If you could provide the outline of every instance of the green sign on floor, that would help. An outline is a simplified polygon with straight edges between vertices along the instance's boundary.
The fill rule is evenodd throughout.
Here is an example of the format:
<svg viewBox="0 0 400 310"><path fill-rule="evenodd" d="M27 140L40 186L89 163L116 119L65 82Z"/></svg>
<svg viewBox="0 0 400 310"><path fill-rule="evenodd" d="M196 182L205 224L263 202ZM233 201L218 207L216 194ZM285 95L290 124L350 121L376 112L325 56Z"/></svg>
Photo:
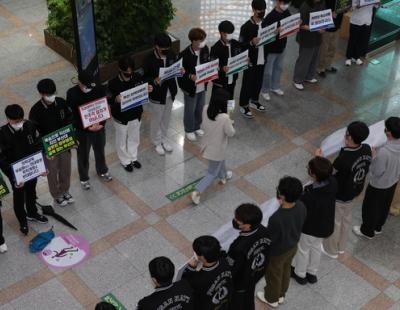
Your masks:
<svg viewBox="0 0 400 310"><path fill-rule="evenodd" d="M8 193L9 195L9 190L1 174L0 175L0 199L7 195Z"/></svg>
<svg viewBox="0 0 400 310"><path fill-rule="evenodd" d="M195 187L199 182L202 178L200 178L195 181L173 192L165 196L172 202L188 194L193 191Z"/></svg>
<svg viewBox="0 0 400 310"><path fill-rule="evenodd" d="M118 310L127 310L127 309L112 293L108 293L108 294L102 297L101 299L106 302L111 304Z"/></svg>

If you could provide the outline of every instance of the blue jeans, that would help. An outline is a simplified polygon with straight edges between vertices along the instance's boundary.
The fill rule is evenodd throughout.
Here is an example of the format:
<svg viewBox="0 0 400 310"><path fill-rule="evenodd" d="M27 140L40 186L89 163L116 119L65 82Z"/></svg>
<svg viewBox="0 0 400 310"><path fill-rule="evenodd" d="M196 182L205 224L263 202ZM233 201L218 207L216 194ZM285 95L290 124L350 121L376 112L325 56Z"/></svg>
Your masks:
<svg viewBox="0 0 400 310"><path fill-rule="evenodd" d="M280 82L283 69L282 65L283 65L284 52L277 54L276 53L268 54L267 58L267 62L265 66L264 71L262 89L262 93L267 93L273 90L280 89Z"/></svg>
<svg viewBox="0 0 400 310"><path fill-rule="evenodd" d="M196 185L195 190L199 192L200 193L204 192L207 187L213 182L216 177L218 177L222 179L226 178L226 175L225 160L221 161L215 161L209 160L207 175Z"/></svg>
<svg viewBox="0 0 400 310"><path fill-rule="evenodd" d="M190 133L194 132L199 129L202 122L202 116L203 108L205 104L205 91L201 91L203 92L198 93L193 97L189 96L188 94L184 93L184 128L186 133Z"/></svg>

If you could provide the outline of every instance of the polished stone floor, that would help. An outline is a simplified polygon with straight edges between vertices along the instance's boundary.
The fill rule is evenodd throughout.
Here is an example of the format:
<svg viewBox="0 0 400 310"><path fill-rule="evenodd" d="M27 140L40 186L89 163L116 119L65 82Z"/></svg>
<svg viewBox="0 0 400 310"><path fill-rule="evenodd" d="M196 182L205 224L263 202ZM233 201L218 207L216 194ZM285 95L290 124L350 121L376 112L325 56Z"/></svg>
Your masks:
<svg viewBox="0 0 400 310"><path fill-rule="evenodd" d="M201 205L194 208L186 197L171 203L166 199L165 195L203 176L206 164L199 154L198 144L185 142L183 135L181 94L173 112L169 137L175 152L164 157L157 156L149 141L149 113L145 113L139 159L143 165L143 169L127 175L118 162L113 143L113 128L111 122L107 125L107 159L114 181L105 184L98 180L92 170L92 189L85 193L79 188L75 158L71 192L76 199L75 205L57 211L71 221L90 242L91 256L78 267L66 270L48 269L36 256L29 254L27 245L34 232L27 237L21 237L11 206L11 196L7 197L2 213L5 223L5 236L10 252L0 256L0 310L41 309L92 309L98 299L111 291L128 309L134 309L138 299L152 291L146 263L155 256L167 255L179 266L191 255L191 241L201 234L211 234L231 219L234 208L241 202L250 201L261 203L273 197L278 178L289 173L306 181L306 163L322 139L336 129L344 126L352 120L361 119L370 124L392 115L400 115L400 44L374 57L381 63L348 68L344 67L343 53L345 42L340 41L336 65L340 71L301 92L296 91L290 83L298 46L292 38L287 49L283 87L286 93L283 98L272 97L265 114L257 113L254 120L245 120L235 111L234 116L237 135L230 141L227 164L234 171L234 179L225 186L215 185L204 195ZM283 309L378 309L400 309L400 218L390 218L382 235L370 241L361 240L351 234L346 254L337 261L323 257L318 284L302 287L292 282ZM50 77L56 81L59 95L64 95L76 73L73 67L44 45L43 36L46 14L45 0L0 0L0 99L1 111L8 104L17 103L24 106L26 113L38 98L35 88L38 79ZM249 16L250 0L175 0L177 15L169 30L182 39L182 47L187 44L186 34L189 28L196 25L204 27L209 34L209 42L215 41L217 23L223 19L231 19L238 28ZM39 181L38 191L41 202L51 203L45 179ZM62 225L52 222L48 226L32 225L33 231L42 231L54 224L56 232L67 231ZM360 223L360 201L356 201L353 223ZM4 114L0 112L1 124L5 121ZM267 308L257 303L257 310Z"/></svg>

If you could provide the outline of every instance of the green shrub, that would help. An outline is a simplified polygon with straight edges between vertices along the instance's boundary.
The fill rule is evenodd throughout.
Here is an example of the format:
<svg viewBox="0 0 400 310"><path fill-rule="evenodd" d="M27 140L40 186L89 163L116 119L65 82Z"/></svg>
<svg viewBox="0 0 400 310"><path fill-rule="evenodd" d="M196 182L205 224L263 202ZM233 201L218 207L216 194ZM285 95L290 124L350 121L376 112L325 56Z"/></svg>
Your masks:
<svg viewBox="0 0 400 310"><path fill-rule="evenodd" d="M152 41L154 34L166 30L174 16L175 10L170 0L95 0L94 4L97 40L97 46L100 63L105 63L116 59L118 56L129 52L141 50L152 45ZM72 16L70 4L70 0L48 0L48 7L49 11L48 20L48 29L52 34L60 37L74 45L74 37Z"/></svg>

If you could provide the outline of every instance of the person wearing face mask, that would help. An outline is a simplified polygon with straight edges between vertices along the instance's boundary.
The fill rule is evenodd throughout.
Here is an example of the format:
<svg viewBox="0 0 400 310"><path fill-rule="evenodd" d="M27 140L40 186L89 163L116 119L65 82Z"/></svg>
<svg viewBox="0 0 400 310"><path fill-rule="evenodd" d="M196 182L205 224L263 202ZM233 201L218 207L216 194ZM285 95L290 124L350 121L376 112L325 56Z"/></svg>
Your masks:
<svg viewBox="0 0 400 310"><path fill-rule="evenodd" d="M211 48L210 55L211 60L219 59L219 78L213 81L213 95L218 88L224 88L229 92L230 96L230 100L233 100L235 87L238 74L231 75L227 76L226 73L229 69L227 65L228 61L228 58L233 57L241 53L242 49L240 43L236 40L232 38L233 33L235 29L233 24L229 21L225 20L220 23L218 27L220 34L220 40L215 43Z"/></svg>
<svg viewBox="0 0 400 310"><path fill-rule="evenodd" d="M141 164L137 159L137 153L140 140L140 128L143 109L142 105L130 109L125 111L121 111L121 97L120 93L140 85L144 83L142 77L138 74L134 72L134 60L130 57L124 57L119 60L119 75L108 82L108 89L111 96L110 100L111 104L111 111L114 121L117 154L122 165L127 172L132 172L134 168L139 169L141 168ZM150 84L148 90L150 94L153 88Z"/></svg>
<svg viewBox="0 0 400 310"><path fill-rule="evenodd" d="M293 79L294 87L299 90L304 90L304 82L314 84L318 82L315 76L317 72L317 67L319 59L320 48L322 40L322 34L326 31L322 29L315 31L310 31L309 23L310 17L310 13L325 10L325 4L323 0L307 0L300 6L300 11L302 23L300 30L297 34L296 39L299 45L299 55L296 61Z"/></svg>
<svg viewBox="0 0 400 310"><path fill-rule="evenodd" d="M267 230L261 223L262 222L263 214L259 207L253 204L245 203L236 208L232 222L233 227L240 231L239 235L229 247L228 256L228 261L232 267L232 271L234 284L234 292L232 302L231 310L255 310L255 301L254 296L255 286L265 273L265 270L268 263L270 241Z"/></svg>
<svg viewBox="0 0 400 310"><path fill-rule="evenodd" d="M194 240L192 248L195 254L188 264L183 273L182 278L188 281L194 292L194 310L226 310L230 309L233 290L233 284L231 268L226 258L226 253L222 251L219 241L214 236L200 236ZM201 268L198 267L201 263Z"/></svg>
<svg viewBox="0 0 400 310"><path fill-rule="evenodd" d="M48 220L45 216L39 214L36 205L36 190L37 178L22 184L16 184L15 178L11 166L13 163L42 150L42 144L35 126L30 120L24 120L24 112L21 106L14 104L6 107L5 112L7 119L7 124L0 127L0 167L4 174L8 177L12 187L13 195L13 205L15 214L20 226L20 231L25 235L29 233L28 221L32 221L43 224L47 224Z"/></svg>
<svg viewBox="0 0 400 310"><path fill-rule="evenodd" d="M152 294L141 299L138 303L136 310L172 309L189 310L194 310L193 291L189 284L186 280L182 280L175 282L173 282L175 267L171 260L166 257L156 257L149 262L149 271L155 290Z"/></svg>
<svg viewBox="0 0 400 310"><path fill-rule="evenodd" d="M144 63L144 79L153 87L153 91L149 94L150 100L151 117L150 132L151 139L156 151L160 155L165 155L165 152L171 152L174 150L168 140L167 135L173 103L177 92L177 87L176 78L169 79L161 83L159 75L160 69L161 68L170 66L177 61L177 57L171 49L171 39L167 33L161 33L156 35L154 41L154 48L153 52L149 54Z"/></svg>
<svg viewBox="0 0 400 310"><path fill-rule="evenodd" d="M275 41L264 46L265 58L267 62L265 66L261 94L266 101L270 101L270 93L273 93L279 96L283 96L284 94L280 84L283 67L284 52L287 44L287 37L280 39L278 33ZM290 5L290 0L281 0L276 2L276 6L264 19L262 23L263 28L275 23L277 21L279 31L280 21L281 20L288 17L291 15L288 9Z"/></svg>
<svg viewBox="0 0 400 310"><path fill-rule="evenodd" d="M190 141L197 141L196 135L203 136L204 132L200 127L202 120L202 113L205 103L205 99L207 87L207 83L195 84L197 78L196 75L196 66L210 61L210 55L208 46L206 44L206 34L204 30L200 28L194 28L189 31L188 37L191 42L191 44L180 53L179 58L182 58L185 74L180 78L178 78L178 84L184 94L184 115L183 119L186 138Z"/></svg>
<svg viewBox="0 0 400 310"><path fill-rule="evenodd" d="M5 240L3 234L3 225L1 212L2 204L1 199L0 201L0 254L4 253L8 251L8 248L5 242Z"/></svg>
<svg viewBox="0 0 400 310"><path fill-rule="evenodd" d="M242 115L247 118L253 118L253 115L249 108L257 109L256 110L264 113L265 107L259 103L259 97L261 89L265 62L264 46L257 48L256 46L259 42L258 32L262 27L262 21L265 15L266 5L265 0L253 0L252 3L253 16L244 24L242 26L240 30L239 42L241 43L244 50L248 49L249 51L250 65L248 69L244 71L242 84L240 94L240 111Z"/></svg>
<svg viewBox="0 0 400 310"><path fill-rule="evenodd" d="M83 127L79 110L79 106L83 105L106 96L105 89L101 86L97 86L94 82L93 78L87 71L81 71L78 76L78 84L68 90L66 100L73 113L73 124L76 130L76 138L78 142L77 155L78 169L81 185L84 190L89 190L91 186L89 182L89 159L90 149L93 147L96 168L96 172L103 181L108 182L112 181L112 178L108 171L105 156L105 148L106 140L105 127L105 122L95 124L85 129Z"/></svg>
<svg viewBox="0 0 400 310"><path fill-rule="evenodd" d="M72 110L66 105L66 101L60 97L56 97L56 86L53 80L49 79L41 79L37 85L37 89L41 97L39 101L34 104L31 109L29 114L29 118L35 125L41 137L49 134L72 123ZM71 151L69 150L50 158L45 158L46 166L49 171L47 176L49 189L50 193L54 200L54 204L62 207L73 203L74 199L69 192L71 173Z"/></svg>

